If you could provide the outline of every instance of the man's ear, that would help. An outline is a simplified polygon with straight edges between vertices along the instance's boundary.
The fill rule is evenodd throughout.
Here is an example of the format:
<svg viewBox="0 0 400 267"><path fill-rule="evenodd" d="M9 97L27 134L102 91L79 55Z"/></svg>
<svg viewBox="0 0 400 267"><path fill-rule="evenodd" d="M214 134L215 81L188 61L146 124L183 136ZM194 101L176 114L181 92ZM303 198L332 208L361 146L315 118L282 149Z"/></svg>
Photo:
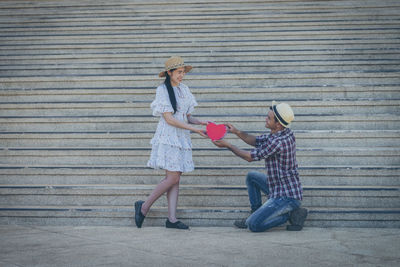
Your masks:
<svg viewBox="0 0 400 267"><path fill-rule="evenodd" d="M285 129L285 127L278 122L277 122L279 129L280 131L281 129L281 131Z"/></svg>

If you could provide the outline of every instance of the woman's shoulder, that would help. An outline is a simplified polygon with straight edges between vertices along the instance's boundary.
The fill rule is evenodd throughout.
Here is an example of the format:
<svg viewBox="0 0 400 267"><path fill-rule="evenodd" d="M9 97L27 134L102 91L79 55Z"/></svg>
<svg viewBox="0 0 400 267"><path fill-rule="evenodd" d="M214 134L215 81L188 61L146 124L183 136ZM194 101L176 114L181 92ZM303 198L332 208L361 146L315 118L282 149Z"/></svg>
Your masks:
<svg viewBox="0 0 400 267"><path fill-rule="evenodd" d="M156 94L159 95L166 95L167 90L165 86L165 84L160 84L156 89Z"/></svg>
<svg viewBox="0 0 400 267"><path fill-rule="evenodd" d="M165 90L165 84L163 83L159 85L156 89L157 91L164 90Z"/></svg>

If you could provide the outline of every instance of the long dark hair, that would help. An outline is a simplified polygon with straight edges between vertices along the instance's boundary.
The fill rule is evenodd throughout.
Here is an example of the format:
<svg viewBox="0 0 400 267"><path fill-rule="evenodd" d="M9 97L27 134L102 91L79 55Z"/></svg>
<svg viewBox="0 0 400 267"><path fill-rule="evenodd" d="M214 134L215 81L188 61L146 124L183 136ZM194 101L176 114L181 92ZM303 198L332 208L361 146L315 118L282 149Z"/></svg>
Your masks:
<svg viewBox="0 0 400 267"><path fill-rule="evenodd" d="M177 109L177 103L174 91L172 85L171 86L170 76L169 76L167 71L164 73L166 74L166 78L164 82L168 91L170 101L172 106L174 110L174 114L176 113ZM172 72L176 69L172 69L170 71Z"/></svg>

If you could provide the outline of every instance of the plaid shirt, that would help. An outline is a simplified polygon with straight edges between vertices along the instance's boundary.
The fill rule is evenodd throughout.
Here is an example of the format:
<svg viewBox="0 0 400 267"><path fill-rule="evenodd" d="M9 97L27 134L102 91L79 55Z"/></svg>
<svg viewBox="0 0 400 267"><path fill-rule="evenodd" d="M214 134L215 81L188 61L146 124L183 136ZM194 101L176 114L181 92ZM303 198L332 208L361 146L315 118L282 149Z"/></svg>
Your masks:
<svg viewBox="0 0 400 267"><path fill-rule="evenodd" d="M298 165L296 159L296 146L294 134L288 127L286 129L277 133L273 134L272 133L258 136L256 138L256 143L255 148L251 150L251 156L253 160L258 161L265 158L265 164L267 171L267 178L269 190L269 198L273 198L284 197L302 200L302 188L299 177L298 170Z"/></svg>

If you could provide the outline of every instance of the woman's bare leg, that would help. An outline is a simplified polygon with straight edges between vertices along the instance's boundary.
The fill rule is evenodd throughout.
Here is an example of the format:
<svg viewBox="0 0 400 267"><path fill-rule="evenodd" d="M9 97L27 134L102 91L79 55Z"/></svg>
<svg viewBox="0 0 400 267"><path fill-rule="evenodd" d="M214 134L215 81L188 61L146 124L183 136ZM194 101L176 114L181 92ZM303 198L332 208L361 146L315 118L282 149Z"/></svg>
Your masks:
<svg viewBox="0 0 400 267"><path fill-rule="evenodd" d="M146 215L150 208L157 199L163 194L171 189L175 184L179 184L179 181L181 172L176 172L166 171L166 176L156 187L152 192L145 202L142 205L141 213L142 211L143 215Z"/></svg>
<svg viewBox="0 0 400 267"><path fill-rule="evenodd" d="M167 192L168 208L168 218L170 222L174 223L177 221L176 214L178 200L179 190L179 180L178 183L177 183L170 188Z"/></svg>

